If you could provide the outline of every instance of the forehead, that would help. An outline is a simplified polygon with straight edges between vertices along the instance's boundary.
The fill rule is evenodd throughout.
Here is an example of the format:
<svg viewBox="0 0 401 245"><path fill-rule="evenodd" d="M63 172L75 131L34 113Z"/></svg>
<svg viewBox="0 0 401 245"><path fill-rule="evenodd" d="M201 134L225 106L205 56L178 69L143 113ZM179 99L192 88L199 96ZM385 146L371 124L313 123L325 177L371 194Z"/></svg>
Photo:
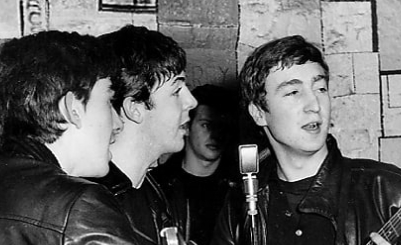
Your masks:
<svg viewBox="0 0 401 245"><path fill-rule="evenodd" d="M169 77L164 81L163 81L162 85L156 84L150 95L150 97L153 101L156 104L166 102L165 100L169 98L172 93L174 92L185 83L185 72L181 72L180 74Z"/></svg>
<svg viewBox="0 0 401 245"><path fill-rule="evenodd" d="M201 104L202 105L198 105L194 110L195 110L195 119L199 119L198 120L212 117L213 112L213 108L207 105Z"/></svg>
<svg viewBox="0 0 401 245"><path fill-rule="evenodd" d="M180 73L175 75L173 74L170 76L165 76L162 81L155 85L154 91L152 92L157 92L157 90L164 88L164 89L168 87L173 87L179 85L184 82L185 82L186 76L185 72L183 71ZM160 85L161 83L161 87Z"/></svg>
<svg viewBox="0 0 401 245"><path fill-rule="evenodd" d="M199 105L194 109L195 111L195 115L194 120L201 120L218 121L225 120L227 116L227 113L224 113L219 110L208 105L202 104L200 105Z"/></svg>
<svg viewBox="0 0 401 245"><path fill-rule="evenodd" d="M297 81L299 83L311 83L315 82L319 80L326 80L326 74L323 68L319 63L313 62L309 62L299 65L293 65L287 68L286 67L282 68L281 66L277 66L272 68L270 73L266 79L266 87L272 88L280 86L285 82L293 81Z"/></svg>

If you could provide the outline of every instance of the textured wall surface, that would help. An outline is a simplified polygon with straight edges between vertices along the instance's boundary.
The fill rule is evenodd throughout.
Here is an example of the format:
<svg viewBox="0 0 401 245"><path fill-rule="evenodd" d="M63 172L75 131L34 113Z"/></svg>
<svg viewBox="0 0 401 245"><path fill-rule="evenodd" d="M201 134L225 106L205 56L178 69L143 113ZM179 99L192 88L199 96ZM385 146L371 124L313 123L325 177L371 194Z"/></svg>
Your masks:
<svg viewBox="0 0 401 245"><path fill-rule="evenodd" d="M236 84L236 46L238 30L238 5L237 1L229 0L220 0L216 1L204 0L159 0L158 19L159 30L165 34L174 37L182 46L186 50L188 59L187 76L188 82L192 87L208 83L218 84L226 87L235 88Z"/></svg>
<svg viewBox="0 0 401 245"><path fill-rule="evenodd" d="M178 41L186 51L188 56L187 76L190 87L208 83L218 84L235 89L237 85L236 77L249 53L256 47L267 41L288 35L300 34L323 50L331 69L330 91L332 98L332 126L331 131L337 138L344 154L351 157L364 157L377 159L401 165L401 85L401 20L398 15L401 4L400 0L306 0L158 0L158 11L154 13L99 11L99 0L3 0L0 4L0 43L7 39L24 35L43 29L57 29L97 35L117 29L128 23L146 26L151 29L157 29Z"/></svg>
<svg viewBox="0 0 401 245"><path fill-rule="evenodd" d="M240 26L238 50L238 63L242 64L250 50L262 43L278 37L289 35L299 34L313 42L323 50L331 70L330 91L332 99L332 124L331 131L336 137L344 154L351 157L364 157L378 159L401 165L401 126L401 65L399 52L401 52L401 32L397 9L401 8L401 2L397 0L332 1L316 0L303 1L273 0L240 0Z"/></svg>

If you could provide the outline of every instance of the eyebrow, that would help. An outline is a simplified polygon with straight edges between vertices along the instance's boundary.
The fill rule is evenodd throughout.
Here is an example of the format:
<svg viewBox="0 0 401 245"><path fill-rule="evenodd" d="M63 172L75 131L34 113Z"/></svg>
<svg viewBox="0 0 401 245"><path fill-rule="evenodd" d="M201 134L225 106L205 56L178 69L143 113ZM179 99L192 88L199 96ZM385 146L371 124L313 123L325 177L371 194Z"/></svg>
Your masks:
<svg viewBox="0 0 401 245"><path fill-rule="evenodd" d="M303 82L301 80L297 79L291 79L293 80L285 81L279 84L275 90L277 92L288 86L293 85L302 84Z"/></svg>
<svg viewBox="0 0 401 245"><path fill-rule="evenodd" d="M186 79L185 76L178 76L180 77L176 77L176 80L175 78L171 84L171 86L173 86L179 82L181 82L185 83Z"/></svg>
<svg viewBox="0 0 401 245"><path fill-rule="evenodd" d="M312 83L314 83L321 80L326 80L326 81L328 80L328 76L326 75L318 75L312 78Z"/></svg>
<svg viewBox="0 0 401 245"><path fill-rule="evenodd" d="M277 86L276 91L277 92L284 88L284 87L294 85L301 84L304 82L298 79L291 79L293 80L286 81L281 83ZM315 83L322 80L327 80L327 76L325 75L317 75L311 79L312 83Z"/></svg>

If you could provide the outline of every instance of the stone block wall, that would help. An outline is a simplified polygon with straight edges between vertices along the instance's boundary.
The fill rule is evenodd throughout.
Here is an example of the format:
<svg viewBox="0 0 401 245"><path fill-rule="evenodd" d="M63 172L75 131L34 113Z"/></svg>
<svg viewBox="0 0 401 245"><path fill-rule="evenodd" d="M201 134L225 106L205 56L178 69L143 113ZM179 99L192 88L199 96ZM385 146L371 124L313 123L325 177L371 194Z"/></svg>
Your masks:
<svg viewBox="0 0 401 245"><path fill-rule="evenodd" d="M401 167L401 90L401 55L397 55L401 50L401 37L400 20L397 16L397 11L401 6L401 2L397 0L349 0L345 1L333 0L239 0L240 15L239 20L240 29L239 33L238 56L239 69L249 52L255 47L269 40L289 35L300 34L321 48L331 69L330 92L332 99L332 123L331 132L338 140L344 154L351 157L363 157L376 159L394 163Z"/></svg>
<svg viewBox="0 0 401 245"><path fill-rule="evenodd" d="M351 157L366 157L394 163L401 167L401 86L401 21L397 12L401 7L401 1L397 0L233 0L158 0L158 10L154 13L99 11L99 0L3 0L0 4L0 43L9 38L22 36L39 30L56 29L97 35L117 29L128 23L143 25L173 37L186 50L188 59L187 76L190 88L207 83L217 84L234 89L238 88L236 77L249 53L256 47L270 40L288 35L300 34L321 48L325 55L331 69L330 92L332 99L332 124L331 131L336 137L344 154Z"/></svg>
<svg viewBox="0 0 401 245"><path fill-rule="evenodd" d="M165 34L174 37L181 45L186 50L188 59L187 74L188 83L193 87L204 84L211 83L216 84L235 89L236 85L236 48L238 29L238 3L234 0L220 0L216 1L204 0L159 0L158 19L159 30Z"/></svg>

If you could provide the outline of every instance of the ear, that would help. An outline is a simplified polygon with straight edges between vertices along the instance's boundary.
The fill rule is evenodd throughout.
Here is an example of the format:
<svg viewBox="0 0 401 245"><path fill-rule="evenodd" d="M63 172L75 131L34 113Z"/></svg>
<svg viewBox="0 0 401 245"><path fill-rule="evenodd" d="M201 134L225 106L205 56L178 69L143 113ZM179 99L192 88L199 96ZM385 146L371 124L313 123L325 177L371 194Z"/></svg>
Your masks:
<svg viewBox="0 0 401 245"><path fill-rule="evenodd" d="M261 109L261 108L252 103L248 105L248 111L257 125L260 126L267 126L266 113L266 112Z"/></svg>
<svg viewBox="0 0 401 245"><path fill-rule="evenodd" d="M71 92L67 92L65 96L64 95L60 101L59 106L61 112L65 118L68 122L69 123L74 125L78 128L81 128L82 126L81 113L85 112L84 111L84 107L81 101L77 99L76 99L75 95Z"/></svg>
<svg viewBox="0 0 401 245"><path fill-rule="evenodd" d="M143 120L144 112L144 108L145 110L143 103L138 103L132 100L133 99L128 97L124 99L122 107L123 112L128 119L138 124L140 124Z"/></svg>

